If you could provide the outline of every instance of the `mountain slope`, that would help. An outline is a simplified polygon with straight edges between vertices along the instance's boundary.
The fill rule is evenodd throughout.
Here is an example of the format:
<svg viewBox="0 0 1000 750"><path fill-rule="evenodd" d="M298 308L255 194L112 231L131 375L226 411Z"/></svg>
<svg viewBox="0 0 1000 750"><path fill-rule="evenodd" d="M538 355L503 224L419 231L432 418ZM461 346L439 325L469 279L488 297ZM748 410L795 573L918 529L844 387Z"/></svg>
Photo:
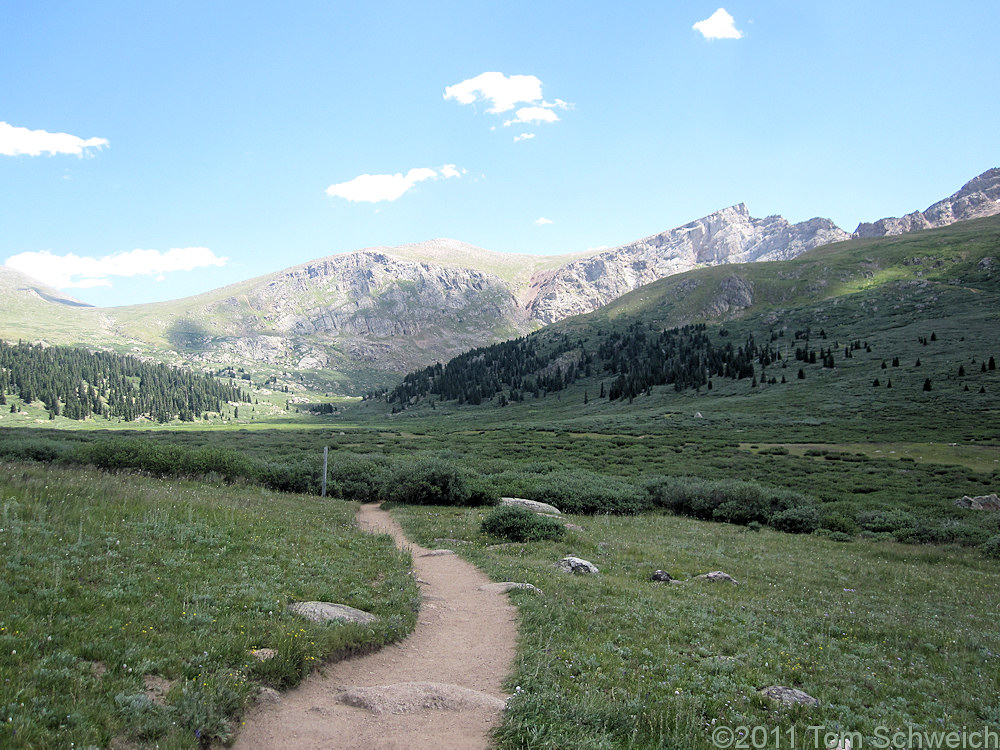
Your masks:
<svg viewBox="0 0 1000 750"><path fill-rule="evenodd" d="M850 236L827 219L817 218L793 225L778 215L760 219L751 217L744 203L722 210L674 229L566 265L537 281L530 309L532 318L547 324L570 316L595 310L628 292L658 279L707 265L788 259L819 246L846 239Z"/></svg>
<svg viewBox="0 0 1000 750"><path fill-rule="evenodd" d="M986 359L1000 354L996 332L1000 327L1000 215L934 230L895 237L850 241L821 247L786 262L738 264L700 269L660 280L624 296L596 312L558 322L528 337L465 353L449 363L412 373L386 398L399 411L429 398L475 405L505 406L563 391L580 381L590 384L591 399L632 399L665 384L677 391L709 387L709 381L753 381L753 386L822 375L827 386L837 382L842 371L853 376L844 387L865 403L872 401L871 389L895 379L898 392L881 396L900 408L913 409L908 399L932 390L935 382L955 400L965 385L994 389L997 380L987 373ZM895 372L882 372L879 363L903 352L907 361ZM934 349L919 349L940 338ZM870 360L862 369L852 360ZM848 398L839 408L854 408ZM993 405L995 396L983 396Z"/></svg>

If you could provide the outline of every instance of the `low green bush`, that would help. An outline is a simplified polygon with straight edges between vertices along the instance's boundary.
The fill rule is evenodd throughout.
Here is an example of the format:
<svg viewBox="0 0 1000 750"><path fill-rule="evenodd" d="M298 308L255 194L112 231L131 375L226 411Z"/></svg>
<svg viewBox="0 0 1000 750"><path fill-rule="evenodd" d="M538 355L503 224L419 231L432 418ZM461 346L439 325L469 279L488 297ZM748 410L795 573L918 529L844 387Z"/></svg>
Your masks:
<svg viewBox="0 0 1000 750"><path fill-rule="evenodd" d="M990 538L978 547L984 556L996 559L1000 559L1000 535L997 535Z"/></svg>
<svg viewBox="0 0 1000 750"><path fill-rule="evenodd" d="M524 542L562 539L565 534L565 527L557 520L534 513L524 508L509 506L500 506L490 511L480 524L482 533L516 542Z"/></svg>
<svg viewBox="0 0 1000 750"><path fill-rule="evenodd" d="M821 519L819 510L813 506L800 506L784 510L772 517L770 524L774 528L788 533L807 534L814 532L819 527Z"/></svg>
<svg viewBox="0 0 1000 750"><path fill-rule="evenodd" d="M474 506L496 503L497 498L489 494L487 487L470 473L449 462L438 459L420 459L398 463L385 475L379 490L379 499L383 501L416 505Z"/></svg>

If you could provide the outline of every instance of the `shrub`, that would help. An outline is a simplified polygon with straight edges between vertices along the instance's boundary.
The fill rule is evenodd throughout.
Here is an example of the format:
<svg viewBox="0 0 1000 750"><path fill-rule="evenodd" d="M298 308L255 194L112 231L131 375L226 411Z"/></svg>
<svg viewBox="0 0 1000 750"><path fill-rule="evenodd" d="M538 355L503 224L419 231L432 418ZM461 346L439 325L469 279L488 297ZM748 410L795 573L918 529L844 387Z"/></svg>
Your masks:
<svg viewBox="0 0 1000 750"><path fill-rule="evenodd" d="M378 500L382 485L385 480L386 462L372 458L357 456L349 456L344 459L336 461L328 469L328 494L364 503L374 502Z"/></svg>
<svg viewBox="0 0 1000 750"><path fill-rule="evenodd" d="M979 548L983 555L995 559L1000 559L1000 535L990 537L985 543L981 544Z"/></svg>
<svg viewBox="0 0 1000 750"><path fill-rule="evenodd" d="M852 536L860 531L860 526L854 519L839 513L828 513L823 515L820 524L822 528L833 532L837 532Z"/></svg>
<svg viewBox="0 0 1000 750"><path fill-rule="evenodd" d="M900 509L865 511L858 514L857 521L863 530L876 533L882 533L886 532L894 534L898 531L912 528L917 524L912 515Z"/></svg>
<svg viewBox="0 0 1000 750"><path fill-rule="evenodd" d="M488 497L480 484L473 482L469 473L448 462L437 459L422 459L398 464L381 484L379 495L380 500L405 504L426 505L468 506L495 503L497 499Z"/></svg>
<svg viewBox="0 0 1000 750"><path fill-rule="evenodd" d="M770 521L770 525L779 530L789 533L811 533L819 527L821 521L819 510L813 506L800 506L787 509L776 514Z"/></svg>
<svg viewBox="0 0 1000 750"><path fill-rule="evenodd" d="M600 513L620 515L636 514L649 508L649 503L644 493L625 480L584 470L569 471L561 470L533 477L531 481L520 484L523 497L552 504L568 513L593 514ZM506 491L507 487L503 484L499 486Z"/></svg>
<svg viewBox="0 0 1000 750"><path fill-rule="evenodd" d="M808 497L793 491L765 486L751 480L726 480L716 481L693 477L672 477L652 476L645 481L644 488L651 505L664 508L676 514L743 525L753 522L767 525L772 517L788 509L813 503Z"/></svg>
<svg viewBox="0 0 1000 750"><path fill-rule="evenodd" d="M561 539L565 534L565 527L556 520L545 516L541 516L524 508L508 506L500 506L490 511L481 523L481 531L485 534L518 542L523 542Z"/></svg>

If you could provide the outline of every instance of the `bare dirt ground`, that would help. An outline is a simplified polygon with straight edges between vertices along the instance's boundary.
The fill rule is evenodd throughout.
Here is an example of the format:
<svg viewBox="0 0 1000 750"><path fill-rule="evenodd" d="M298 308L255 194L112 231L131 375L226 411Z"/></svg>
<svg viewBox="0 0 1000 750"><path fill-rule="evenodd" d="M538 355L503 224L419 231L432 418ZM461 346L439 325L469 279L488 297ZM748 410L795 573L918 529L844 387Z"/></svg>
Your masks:
<svg viewBox="0 0 1000 750"><path fill-rule="evenodd" d="M490 581L481 571L454 555L426 555L430 550L407 542L398 523L376 505L364 505L358 515L359 526L372 532L392 534L400 546L411 551L424 598L415 631L404 641L369 655L336 663L307 678L299 688L282 695L280 701L259 706L251 712L233 748L244 750L392 750L399 749L468 750L489 747L489 731L499 720L505 696L500 684L511 668L517 632L516 611L503 593L478 590Z"/></svg>

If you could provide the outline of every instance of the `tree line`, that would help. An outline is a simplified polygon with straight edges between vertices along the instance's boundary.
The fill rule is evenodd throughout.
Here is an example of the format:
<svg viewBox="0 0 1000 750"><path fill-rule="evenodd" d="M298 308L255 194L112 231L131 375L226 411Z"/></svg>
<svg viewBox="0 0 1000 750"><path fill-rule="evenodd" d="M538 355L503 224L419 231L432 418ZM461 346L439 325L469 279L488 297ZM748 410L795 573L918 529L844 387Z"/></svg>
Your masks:
<svg viewBox="0 0 1000 750"><path fill-rule="evenodd" d="M176 419L191 421L208 412L221 412L224 402L249 402L250 396L234 384L226 384L207 375L110 352L92 352L77 348L24 343L9 344L0 340L0 405L6 405L9 400L18 399L26 405L40 400L52 418L62 416L76 420L98 417L128 421L144 418L163 423ZM12 402L9 409L13 412L19 407Z"/></svg>

